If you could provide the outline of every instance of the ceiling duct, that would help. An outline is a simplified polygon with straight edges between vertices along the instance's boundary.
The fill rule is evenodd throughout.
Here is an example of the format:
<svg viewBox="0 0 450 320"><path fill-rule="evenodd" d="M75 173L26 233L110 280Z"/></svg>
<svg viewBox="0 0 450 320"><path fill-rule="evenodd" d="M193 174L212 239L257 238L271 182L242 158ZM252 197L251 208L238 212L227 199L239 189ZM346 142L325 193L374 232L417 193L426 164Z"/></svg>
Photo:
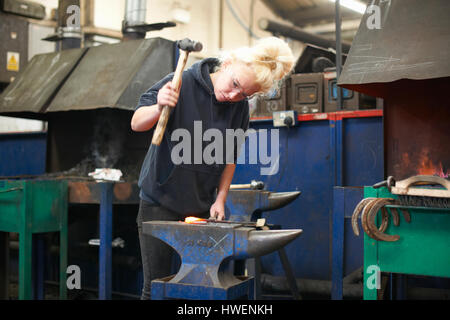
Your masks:
<svg viewBox="0 0 450 320"><path fill-rule="evenodd" d="M81 48L82 34L80 21L81 17L80 6L80 0L59 0L58 5L57 16L58 26L55 33L43 38L44 41L56 42L57 47L57 51L76 48Z"/></svg>
<svg viewBox="0 0 450 320"><path fill-rule="evenodd" d="M332 40L310 33L306 32L301 29L297 27L279 23L275 21L263 18L259 20L258 24L261 29L272 33L276 35L280 35L303 42L327 49L331 48L336 49L336 41ZM342 51L346 54L350 48L350 44L346 42L342 42Z"/></svg>

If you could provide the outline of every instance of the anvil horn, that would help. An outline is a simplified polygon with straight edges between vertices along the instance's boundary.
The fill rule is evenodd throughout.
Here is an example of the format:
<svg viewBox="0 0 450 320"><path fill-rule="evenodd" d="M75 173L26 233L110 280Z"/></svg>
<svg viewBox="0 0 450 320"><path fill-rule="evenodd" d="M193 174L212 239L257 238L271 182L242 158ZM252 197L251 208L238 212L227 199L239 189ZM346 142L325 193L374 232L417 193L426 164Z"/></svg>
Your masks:
<svg viewBox="0 0 450 320"><path fill-rule="evenodd" d="M248 240L248 245L247 252L249 256L254 257L262 256L277 250L283 247L298 237L302 233L302 229L292 229L288 230L271 230L251 231Z"/></svg>
<svg viewBox="0 0 450 320"><path fill-rule="evenodd" d="M268 198L268 207L266 208L262 208L261 211L266 211L275 210L283 207L295 200L301 193L301 191L295 191L291 192L283 192L271 193Z"/></svg>

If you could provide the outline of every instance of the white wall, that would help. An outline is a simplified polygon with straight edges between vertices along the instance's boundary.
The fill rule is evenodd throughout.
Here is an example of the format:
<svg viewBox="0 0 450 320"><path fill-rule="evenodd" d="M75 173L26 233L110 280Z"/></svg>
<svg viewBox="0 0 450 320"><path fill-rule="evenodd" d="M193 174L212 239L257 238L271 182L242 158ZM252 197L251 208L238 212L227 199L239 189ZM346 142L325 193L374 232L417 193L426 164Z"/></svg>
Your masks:
<svg viewBox="0 0 450 320"><path fill-rule="evenodd" d="M45 128L45 123L41 121L35 120L24 119L8 117L0 116L0 133L23 132L28 132L43 131Z"/></svg>
<svg viewBox="0 0 450 320"><path fill-rule="evenodd" d="M147 37L162 37L172 40L176 40L187 37L203 42L204 48L200 56L204 57L217 55L219 51L219 33L220 29L219 22L220 0L147 0L147 23L173 21L173 9L178 8L184 9L190 13L190 20L188 24L177 23L176 27L147 33ZM250 24L250 5L254 2L253 32L259 37L270 36L270 33L260 30L257 23L260 18L269 18L287 24L291 24L281 19L273 14L260 0L223 0L222 49L226 50L244 45L250 45L256 40L249 36L247 32L236 20L227 6L228 1L244 24ZM94 1L94 24L98 27L120 31L125 11L126 0L88 0ZM57 8L59 0L32 0L46 6L46 17L49 18L51 10ZM292 41L291 47L296 55L300 54L303 46L299 41Z"/></svg>
<svg viewBox="0 0 450 320"><path fill-rule="evenodd" d="M178 23L176 27L168 28L158 31L148 32L146 37L162 37L171 40L177 40L187 37L202 42L204 48L201 53L193 54L201 57L216 56L220 49L226 50L254 43L255 39L250 37L248 33L235 19L227 5L227 0L223 0L222 48L219 48L219 34L221 29L219 24L220 6L220 0L147 0L147 12L146 23L152 23L174 21L173 11L177 8L185 9L190 15L190 22L186 24ZM112 29L120 31L125 11L125 0L95 0L94 24L98 27ZM289 23L275 16L260 0L256 0L254 5L253 32L259 37L264 37L272 35L259 29L257 21L261 18L268 18L288 24ZM228 0L236 13L243 23L247 25L250 23L250 7L253 0ZM303 48L302 43L295 41L291 41L291 47L297 57Z"/></svg>
<svg viewBox="0 0 450 320"><path fill-rule="evenodd" d="M125 0L94 0L94 22L95 26L103 28L111 29L119 31L121 30L122 21L124 17L125 7Z"/></svg>

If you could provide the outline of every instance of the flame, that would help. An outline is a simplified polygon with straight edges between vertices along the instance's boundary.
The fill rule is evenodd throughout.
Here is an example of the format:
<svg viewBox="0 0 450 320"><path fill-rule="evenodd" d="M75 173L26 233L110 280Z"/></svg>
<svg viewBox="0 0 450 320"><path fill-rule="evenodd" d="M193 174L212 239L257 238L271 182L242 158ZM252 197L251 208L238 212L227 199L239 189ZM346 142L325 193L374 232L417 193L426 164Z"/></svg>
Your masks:
<svg viewBox="0 0 450 320"><path fill-rule="evenodd" d="M199 217L188 216L190 217L186 217L184 221L185 223L194 224L202 224L207 222L206 219L198 218Z"/></svg>
<svg viewBox="0 0 450 320"><path fill-rule="evenodd" d="M437 170L433 163L431 159L430 159L426 156L423 156L419 165L420 166L418 170L420 175L434 175Z"/></svg>
<svg viewBox="0 0 450 320"><path fill-rule="evenodd" d="M418 174L423 175L431 175L438 176L444 178L449 178L450 176L450 171L448 172L444 172L443 166L441 161L440 161L438 166L436 166L433 162L433 160L428 157L428 151L427 149L422 151L422 155L421 155L419 163Z"/></svg>

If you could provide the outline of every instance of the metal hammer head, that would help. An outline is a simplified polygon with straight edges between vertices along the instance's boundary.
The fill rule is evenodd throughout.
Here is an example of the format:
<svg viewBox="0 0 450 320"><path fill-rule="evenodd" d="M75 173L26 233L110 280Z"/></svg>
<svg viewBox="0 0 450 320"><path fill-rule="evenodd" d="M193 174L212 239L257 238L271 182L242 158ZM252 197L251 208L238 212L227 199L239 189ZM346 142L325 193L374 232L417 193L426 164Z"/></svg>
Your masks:
<svg viewBox="0 0 450 320"><path fill-rule="evenodd" d="M182 40L178 40L177 43L178 48L185 51L193 52L197 52L202 50L203 46L201 42L194 41L187 38L186 38Z"/></svg>
<svg viewBox="0 0 450 320"><path fill-rule="evenodd" d="M250 188L254 190L262 190L264 187L264 182L260 181L252 180L250 184Z"/></svg>

